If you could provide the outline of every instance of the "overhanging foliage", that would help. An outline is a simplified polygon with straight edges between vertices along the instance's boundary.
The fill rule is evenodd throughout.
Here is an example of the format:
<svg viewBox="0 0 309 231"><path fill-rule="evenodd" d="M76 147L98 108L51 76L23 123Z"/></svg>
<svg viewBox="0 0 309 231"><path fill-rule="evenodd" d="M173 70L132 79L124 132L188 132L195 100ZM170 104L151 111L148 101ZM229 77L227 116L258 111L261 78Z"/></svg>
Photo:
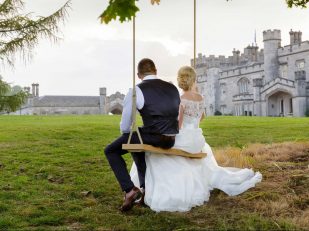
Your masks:
<svg viewBox="0 0 309 231"><path fill-rule="evenodd" d="M67 13L70 3L69 1L61 8L49 16L45 17L35 17L31 14L22 14L21 12L24 8L24 0L4 0L0 5L0 61L3 64L9 64L13 65L15 54L20 51L21 57L26 60L30 57L31 51L38 42L40 38L47 38L57 42L58 38L56 34L59 30L58 22L64 20Z"/></svg>
<svg viewBox="0 0 309 231"><path fill-rule="evenodd" d="M110 21L119 19L120 22L129 21L131 20L133 16L135 16L139 9L136 5L137 0L110 0L108 6L103 12L100 16L101 22L104 23L108 24ZM309 0L286 0L286 3L289 8L296 7L306 8L309 1ZM161 0L150 0L151 4L159 4ZM228 1L233 1L231 0L225 0ZM233 0L236 1L238 0Z"/></svg>

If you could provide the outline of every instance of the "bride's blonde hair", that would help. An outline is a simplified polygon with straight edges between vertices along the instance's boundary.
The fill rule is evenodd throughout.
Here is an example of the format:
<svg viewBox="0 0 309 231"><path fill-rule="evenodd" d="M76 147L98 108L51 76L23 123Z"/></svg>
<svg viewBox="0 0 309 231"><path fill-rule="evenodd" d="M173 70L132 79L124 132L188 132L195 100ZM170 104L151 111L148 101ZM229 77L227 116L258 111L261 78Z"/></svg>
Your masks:
<svg viewBox="0 0 309 231"><path fill-rule="evenodd" d="M179 69L178 74L177 80L178 82L178 86L185 91L187 91L191 89L196 80L196 73L194 69L192 67L188 66L184 66Z"/></svg>

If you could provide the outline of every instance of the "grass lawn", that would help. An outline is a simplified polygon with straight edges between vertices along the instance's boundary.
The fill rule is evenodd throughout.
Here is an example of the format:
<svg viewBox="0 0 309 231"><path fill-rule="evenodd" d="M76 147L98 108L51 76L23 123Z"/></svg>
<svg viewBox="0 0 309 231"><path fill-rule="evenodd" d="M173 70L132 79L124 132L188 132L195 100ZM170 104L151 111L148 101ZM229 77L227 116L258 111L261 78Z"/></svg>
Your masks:
<svg viewBox="0 0 309 231"><path fill-rule="evenodd" d="M201 123L207 141L221 155L233 158L232 153L239 153L249 161L244 163L262 172L264 181L255 188L235 197L229 197L217 190L213 191L209 202L186 213L156 213L147 208L136 208L124 215L118 211L123 195L103 153L104 147L119 135L119 125L120 117L116 116L0 116L0 230L112 230L187 230L206 229L233 230L309 230L309 118L274 118L252 117L209 117ZM132 163L130 155L125 155L129 167Z"/></svg>

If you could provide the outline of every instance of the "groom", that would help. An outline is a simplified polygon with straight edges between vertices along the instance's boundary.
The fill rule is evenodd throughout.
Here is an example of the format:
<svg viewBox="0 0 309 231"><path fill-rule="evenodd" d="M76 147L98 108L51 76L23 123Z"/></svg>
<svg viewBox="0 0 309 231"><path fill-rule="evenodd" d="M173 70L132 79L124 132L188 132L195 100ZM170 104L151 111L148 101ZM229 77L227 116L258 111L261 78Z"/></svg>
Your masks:
<svg viewBox="0 0 309 231"><path fill-rule="evenodd" d="M179 93L176 87L172 84L157 78L157 70L153 61L150 59L144 58L138 64L138 71L137 76L143 81L136 86L136 106L143 120L143 127L139 128L144 144L147 144L167 149L173 147L175 140L175 136L178 132L178 115L180 100ZM127 143L130 131L132 108L132 88L124 99L122 117L120 124L120 128L122 135L105 148L105 154L114 173L122 189L125 193L124 201L121 207L121 211L125 211L129 210L133 207L134 202L143 198L143 194L133 183L128 172L126 164L122 156L128 152L122 149L122 144ZM145 174L146 170L145 153L131 153L137 168L139 177L140 187L144 192L145 186ZM136 132L132 134L131 143L140 143Z"/></svg>

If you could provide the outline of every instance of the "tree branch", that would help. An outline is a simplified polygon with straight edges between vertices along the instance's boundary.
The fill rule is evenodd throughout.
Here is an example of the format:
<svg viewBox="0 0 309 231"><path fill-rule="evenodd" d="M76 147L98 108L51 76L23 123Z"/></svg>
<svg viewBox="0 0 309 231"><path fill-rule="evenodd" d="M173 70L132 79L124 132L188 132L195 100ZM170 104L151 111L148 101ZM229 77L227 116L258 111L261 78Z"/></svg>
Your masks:
<svg viewBox="0 0 309 231"><path fill-rule="evenodd" d="M30 18L31 14L23 15L19 15L7 16L3 19L0 20L0 37L2 37L2 42L0 39L0 61L10 64L14 62L12 60L17 52L21 52L23 58L25 59L25 54L27 53L31 54L31 51L38 42L39 38L46 38L51 40L54 42L60 39L54 34L59 31L59 21L65 22L66 17L68 8L70 8L70 1L68 1L61 8L51 15L47 17L39 17L38 19L34 20ZM1 6L0 4L0 8L5 9L10 8L10 4L15 1L19 3L23 3L22 0L6 0Z"/></svg>

